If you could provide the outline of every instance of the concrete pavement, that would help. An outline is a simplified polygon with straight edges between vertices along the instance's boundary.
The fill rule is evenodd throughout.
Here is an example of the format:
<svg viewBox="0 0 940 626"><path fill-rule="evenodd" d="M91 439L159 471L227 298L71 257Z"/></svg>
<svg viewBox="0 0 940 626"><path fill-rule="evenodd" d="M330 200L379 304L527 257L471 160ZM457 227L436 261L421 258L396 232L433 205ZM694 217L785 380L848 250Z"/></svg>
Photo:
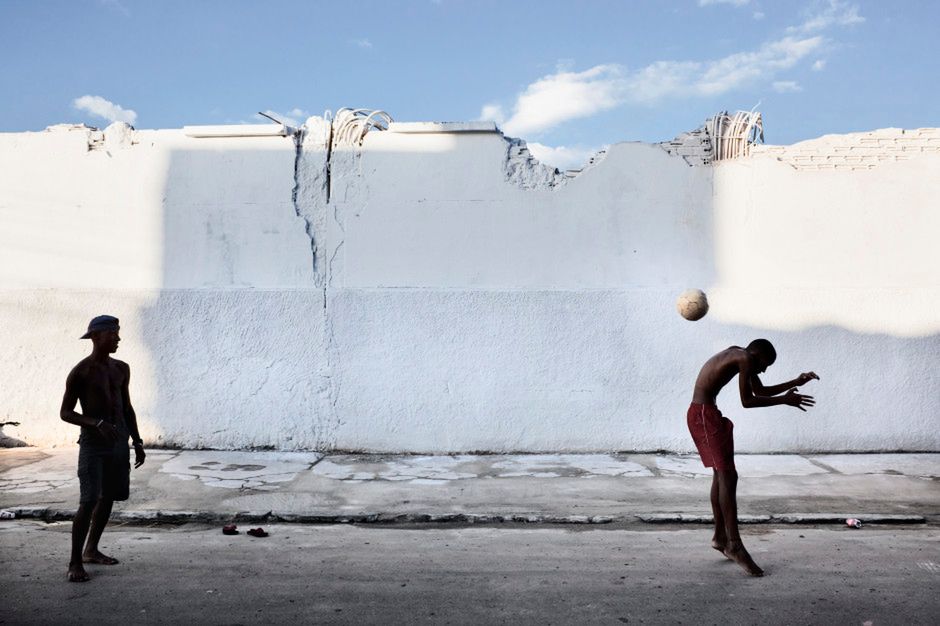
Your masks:
<svg viewBox="0 0 940 626"><path fill-rule="evenodd" d="M743 539L767 576L753 579L710 547L710 528L691 525L486 525L425 524L420 527L340 524L329 525L265 524L270 537L224 536L216 525L192 524L111 525L103 536L103 550L121 561L117 566L87 565L90 583L78 585L66 583L70 523L15 520L0 525L0 624L263 624L512 624L598 624L616 626L624 624L853 625L930 625L940 624L937 583L940 578L940 529L934 526L867 526L858 531L832 526L747 525Z"/></svg>
<svg viewBox="0 0 940 626"><path fill-rule="evenodd" d="M152 449L143 468L132 471L131 500L116 505L113 519L129 521L269 522L378 522L565 523L710 522L711 514L708 498L711 474L693 455L621 454L469 455L439 456L323 454L311 452L268 452ZM859 517L863 522L928 523L940 522L940 453L915 454L738 455L739 485L739 514L742 522L807 523L842 523L846 517ZM0 509L11 511L19 518L69 519L78 503L77 448L16 448L0 450Z"/></svg>

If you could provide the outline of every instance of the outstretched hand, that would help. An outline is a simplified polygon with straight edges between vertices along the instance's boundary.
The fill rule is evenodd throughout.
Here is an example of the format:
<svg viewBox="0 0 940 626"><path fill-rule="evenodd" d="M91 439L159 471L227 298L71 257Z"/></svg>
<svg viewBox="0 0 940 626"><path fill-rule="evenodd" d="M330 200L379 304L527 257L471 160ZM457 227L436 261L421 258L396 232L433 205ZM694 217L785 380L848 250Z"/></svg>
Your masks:
<svg viewBox="0 0 940 626"><path fill-rule="evenodd" d="M796 388L794 387L787 392L784 397L784 403L797 408L805 412L807 407L811 407L815 405L815 400L812 396L796 393Z"/></svg>
<svg viewBox="0 0 940 626"><path fill-rule="evenodd" d="M796 380L796 385L801 386L807 383L812 380L819 380L819 376L814 372L807 372L799 375Z"/></svg>

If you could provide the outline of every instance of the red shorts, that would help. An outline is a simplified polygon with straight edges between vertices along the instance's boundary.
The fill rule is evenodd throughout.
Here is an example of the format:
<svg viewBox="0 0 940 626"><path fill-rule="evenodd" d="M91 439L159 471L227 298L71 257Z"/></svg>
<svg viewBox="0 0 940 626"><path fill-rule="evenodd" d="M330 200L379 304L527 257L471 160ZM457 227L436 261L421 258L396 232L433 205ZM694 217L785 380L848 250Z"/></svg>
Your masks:
<svg viewBox="0 0 940 626"><path fill-rule="evenodd" d="M689 430L705 467L711 467L717 470L735 470L734 462L733 423L727 418L723 416L717 406L692 403L687 411L687 421Z"/></svg>

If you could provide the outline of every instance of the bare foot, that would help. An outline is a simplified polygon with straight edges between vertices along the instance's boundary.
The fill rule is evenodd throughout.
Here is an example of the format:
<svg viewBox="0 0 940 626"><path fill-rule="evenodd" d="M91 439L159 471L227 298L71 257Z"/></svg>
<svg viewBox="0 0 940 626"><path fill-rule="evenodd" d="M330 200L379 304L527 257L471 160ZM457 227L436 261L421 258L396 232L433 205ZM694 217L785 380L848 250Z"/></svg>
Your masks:
<svg viewBox="0 0 940 626"><path fill-rule="evenodd" d="M760 577L764 574L762 569L758 567L742 544L738 543L733 543L728 546L724 552L725 556L741 566L749 576Z"/></svg>
<svg viewBox="0 0 940 626"><path fill-rule="evenodd" d="M713 538L711 545L714 549L721 553L727 558L731 559L731 557L726 554L727 546L727 541L716 538Z"/></svg>
<svg viewBox="0 0 940 626"><path fill-rule="evenodd" d="M115 565L119 563L119 561L112 557L105 555L99 551L95 551L94 553L90 553L83 554L83 563L87 563L107 565Z"/></svg>
<svg viewBox="0 0 940 626"><path fill-rule="evenodd" d="M68 570L68 582L86 582L91 579L83 567L83 565L79 563L80 564L70 564Z"/></svg>

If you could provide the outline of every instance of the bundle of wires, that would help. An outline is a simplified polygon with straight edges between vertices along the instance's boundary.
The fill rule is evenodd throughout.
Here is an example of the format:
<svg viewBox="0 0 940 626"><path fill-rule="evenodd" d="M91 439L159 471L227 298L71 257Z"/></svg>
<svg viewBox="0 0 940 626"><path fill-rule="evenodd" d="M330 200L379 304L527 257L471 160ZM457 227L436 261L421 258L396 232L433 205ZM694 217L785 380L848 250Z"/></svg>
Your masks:
<svg viewBox="0 0 940 626"><path fill-rule="evenodd" d="M360 146L366 134L372 130L387 130L392 119L386 112L379 110L340 108L332 119L332 146Z"/></svg>
<svg viewBox="0 0 940 626"><path fill-rule="evenodd" d="M763 130L761 113L753 111L738 111L732 115L725 111L714 116L706 125L706 130L712 141L713 161L735 158L749 154L750 145L758 141L763 142Z"/></svg>

